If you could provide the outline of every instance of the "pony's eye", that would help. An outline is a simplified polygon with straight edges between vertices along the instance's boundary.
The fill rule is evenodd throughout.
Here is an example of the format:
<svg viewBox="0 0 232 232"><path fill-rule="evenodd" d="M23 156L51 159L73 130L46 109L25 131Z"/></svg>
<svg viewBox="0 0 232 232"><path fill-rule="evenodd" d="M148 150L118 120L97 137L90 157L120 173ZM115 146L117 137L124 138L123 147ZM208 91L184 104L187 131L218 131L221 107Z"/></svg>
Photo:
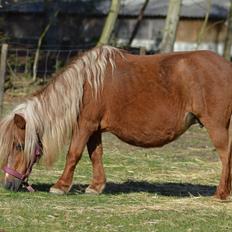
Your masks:
<svg viewBox="0 0 232 232"><path fill-rule="evenodd" d="M24 149L24 144L16 144L16 147L15 147L17 151L23 151Z"/></svg>

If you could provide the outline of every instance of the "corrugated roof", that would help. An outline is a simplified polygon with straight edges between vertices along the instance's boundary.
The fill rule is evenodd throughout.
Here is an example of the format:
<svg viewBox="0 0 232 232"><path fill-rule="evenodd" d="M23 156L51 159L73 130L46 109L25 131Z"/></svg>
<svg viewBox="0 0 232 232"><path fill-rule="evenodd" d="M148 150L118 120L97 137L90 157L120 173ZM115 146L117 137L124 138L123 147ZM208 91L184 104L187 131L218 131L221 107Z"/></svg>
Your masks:
<svg viewBox="0 0 232 232"><path fill-rule="evenodd" d="M180 15L183 17L191 17L200 18L204 17L207 11L208 0L183 0L182 2L181 11ZM168 7L169 0L150 0L146 8L145 12L145 16L166 16ZM229 0L212 0L211 8L210 17L215 18L226 18L228 13L230 2ZM140 10L144 4L144 0L123 0L121 9L120 13L124 15L134 16L138 15Z"/></svg>
<svg viewBox="0 0 232 232"><path fill-rule="evenodd" d="M77 1L67 0L69 1L61 0L57 0L56 5L57 9L64 13L73 13L91 15L91 14L98 15L106 15L109 9L111 1L109 0L100 0L96 1L92 0L81 0ZM41 12L41 13L45 11L45 5L44 0L25 1L17 1L9 0L7 1L2 1L2 6L0 12L11 12L34 13ZM181 17L203 18L205 16L207 9L208 0L183 0L181 10ZM155 17L160 16L165 17L167 13L168 5L169 0L150 0L145 11L145 17ZM121 3L120 15L125 16L136 17L139 13L143 5L145 0L122 0ZM211 10L210 15L211 18L225 18L227 17L230 1L231 0L212 0Z"/></svg>

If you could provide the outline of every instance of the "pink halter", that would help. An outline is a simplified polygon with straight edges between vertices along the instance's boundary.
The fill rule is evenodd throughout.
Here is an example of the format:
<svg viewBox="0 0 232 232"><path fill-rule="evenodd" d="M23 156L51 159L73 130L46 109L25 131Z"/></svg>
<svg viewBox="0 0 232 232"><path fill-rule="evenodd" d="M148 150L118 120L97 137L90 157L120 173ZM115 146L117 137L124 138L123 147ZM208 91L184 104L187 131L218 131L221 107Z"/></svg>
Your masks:
<svg viewBox="0 0 232 232"><path fill-rule="evenodd" d="M6 173L22 181L22 183L23 187L27 189L29 192L33 192L35 191L32 187L32 186L28 184L28 181L27 181L30 174L34 165L40 158L42 156L41 147L38 143L35 148L34 157L33 161L30 164L25 174L22 174L14 170L7 166L4 167L3 170Z"/></svg>

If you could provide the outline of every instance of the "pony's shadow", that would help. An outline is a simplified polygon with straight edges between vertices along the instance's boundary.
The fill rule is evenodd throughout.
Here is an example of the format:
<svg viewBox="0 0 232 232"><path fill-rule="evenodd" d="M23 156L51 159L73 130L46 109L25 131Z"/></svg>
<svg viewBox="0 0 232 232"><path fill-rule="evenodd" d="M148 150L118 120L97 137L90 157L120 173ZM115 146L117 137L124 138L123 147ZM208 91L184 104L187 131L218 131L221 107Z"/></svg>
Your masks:
<svg viewBox="0 0 232 232"><path fill-rule="evenodd" d="M152 193L157 195L166 196L184 197L195 196L212 196L216 190L216 186L203 185L186 183L152 183L145 181L136 181L128 180L128 181L121 183L108 182L104 191L103 194L109 194L114 195L126 193L137 193L141 192L148 193ZM76 184L72 188L69 194L73 194L84 193L85 189L88 185ZM38 191L44 192L48 192L51 185L43 183L39 183L32 186Z"/></svg>

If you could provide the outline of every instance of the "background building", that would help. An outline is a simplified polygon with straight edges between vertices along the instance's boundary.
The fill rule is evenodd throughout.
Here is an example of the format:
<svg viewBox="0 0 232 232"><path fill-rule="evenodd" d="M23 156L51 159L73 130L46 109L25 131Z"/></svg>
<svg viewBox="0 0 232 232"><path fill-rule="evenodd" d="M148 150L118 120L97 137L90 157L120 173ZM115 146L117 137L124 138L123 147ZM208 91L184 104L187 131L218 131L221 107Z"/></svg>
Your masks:
<svg viewBox="0 0 232 232"><path fill-rule="evenodd" d="M25 1L9 1L1 1L0 15L1 21L0 20L1 36L2 40L7 40L14 45L30 47L36 46L38 39L46 26L51 22L51 27L46 35L43 43L43 47L49 48L66 48L89 47L94 46L98 40L101 33L105 18L108 13L110 2L109 0L102 0L96 1L92 0L64 1L60 0L52 2L43 0ZM183 50L191 50L195 49L200 29L206 16L208 0L183 0L178 28L176 41L174 49L178 51ZM144 47L150 51L156 51L160 43L168 6L168 0L150 0L145 10L142 22L132 43L132 47ZM225 39L226 25L226 21L230 2L227 0L212 0L212 3L207 26L199 48L213 50L222 53L223 45ZM126 46L133 30L141 9L145 0L122 0L120 12L116 27L113 36L112 43L118 46ZM57 17L53 17L57 11L59 12Z"/></svg>

